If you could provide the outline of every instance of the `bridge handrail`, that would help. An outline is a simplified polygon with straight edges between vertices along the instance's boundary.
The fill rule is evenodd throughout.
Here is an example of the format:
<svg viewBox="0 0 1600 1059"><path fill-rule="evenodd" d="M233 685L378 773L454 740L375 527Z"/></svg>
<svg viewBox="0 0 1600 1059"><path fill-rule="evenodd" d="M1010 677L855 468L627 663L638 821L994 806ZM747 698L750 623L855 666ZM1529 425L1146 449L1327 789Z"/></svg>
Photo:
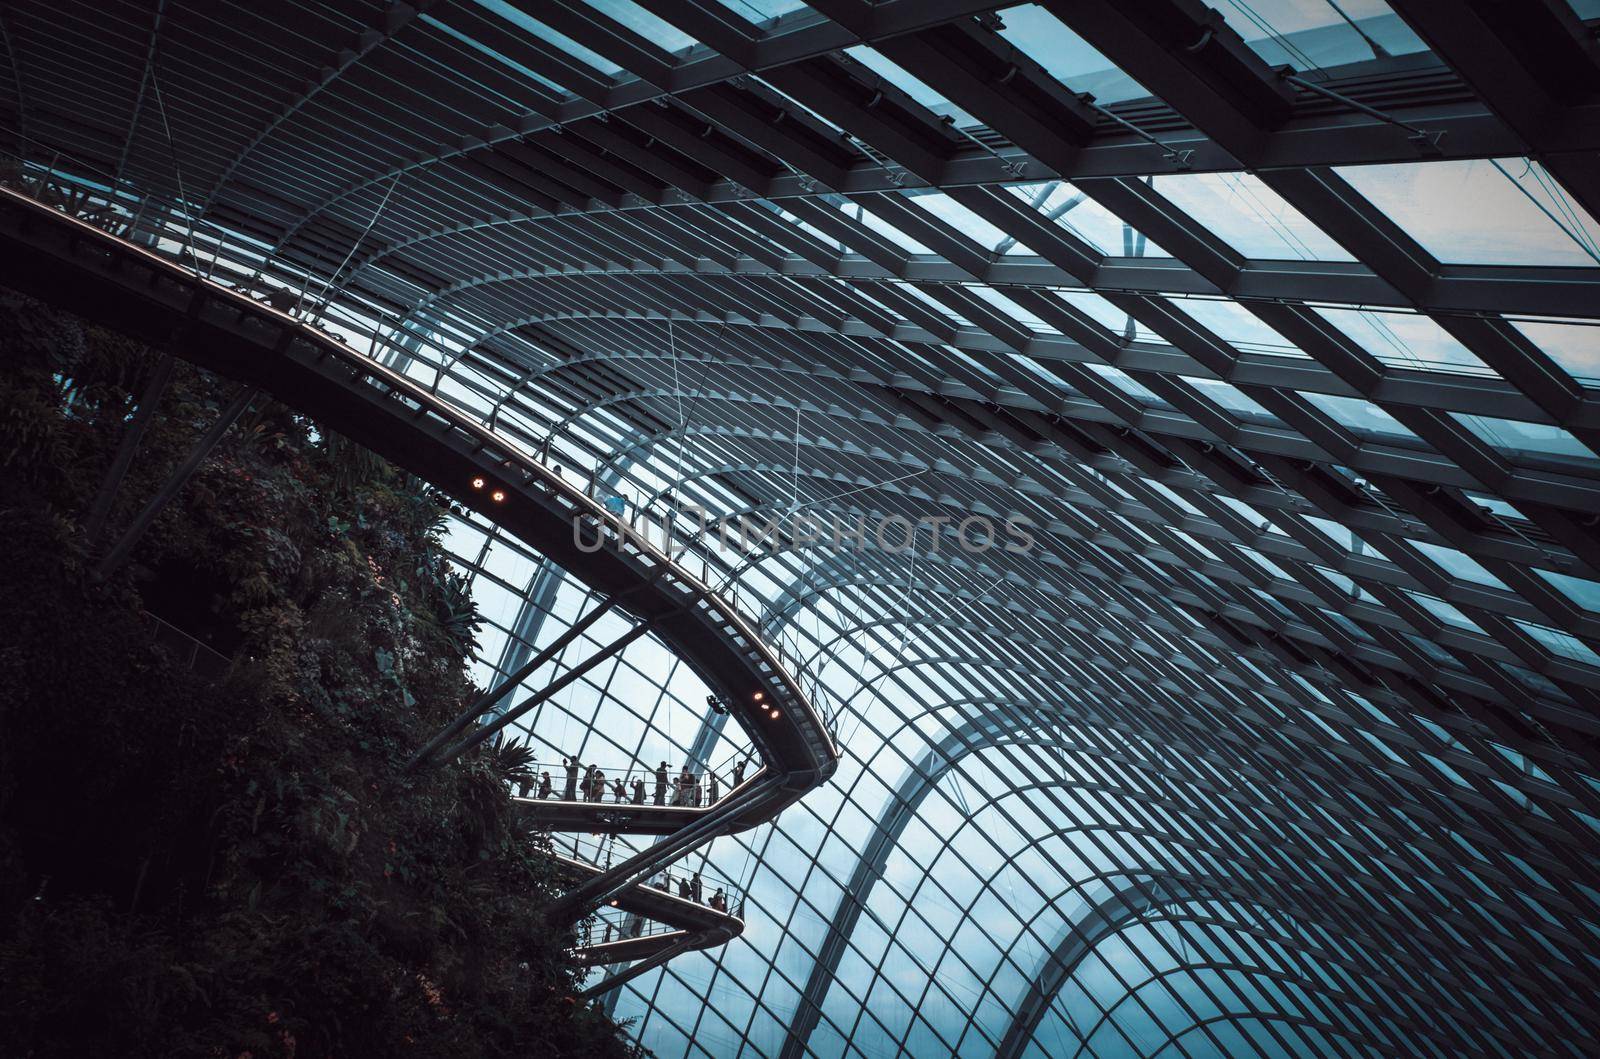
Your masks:
<svg viewBox="0 0 1600 1059"><path fill-rule="evenodd" d="M759 622L743 613L736 587L731 599L647 540L627 531L627 520L607 510L602 502L568 482L558 466L549 466L540 455L481 424L446 396L430 393L428 403L413 396L420 384L374 359L383 319L371 330L334 303L330 280L317 295L317 322L325 314L340 319L340 327L372 342L368 355L347 348L340 353L344 362L414 406L419 415L435 416L449 428L463 432L510 470L521 470L525 486L537 473L546 491L592 525L609 527L620 553L651 570L664 564L667 575L691 598L690 606L760 661L809 722L801 727L820 734L822 745L813 747L822 759L838 760L831 719L824 716L790 667L790 654L781 643L770 643L759 631ZM137 233L150 200L127 179L101 173L102 182L94 182L57 168L64 160L93 174L94 166L56 151L47 167L0 148L0 158L16 161L16 172L0 171L0 183L46 206L66 211L64 202L51 202L52 185L64 195L69 184L83 194L76 204L103 223L120 209L130 213L126 230ZM249 290L232 288L213 278L220 260L233 269L238 263L220 255L230 236L243 249L245 236L173 203L165 206L166 214L147 229L154 245L129 244L131 249L168 259L223 294L257 301ZM251 284L271 271L309 286L312 276L306 269L293 269L258 241ZM285 324L346 348L347 340L271 304L257 303L261 311L278 315ZM213 238L211 260L205 274L201 274L198 236L203 232ZM85 219L81 212L69 213L77 221L110 232L108 225ZM162 238L174 244L174 252L163 255ZM29 167L43 174L29 181ZM182 223L174 232L174 212Z"/></svg>

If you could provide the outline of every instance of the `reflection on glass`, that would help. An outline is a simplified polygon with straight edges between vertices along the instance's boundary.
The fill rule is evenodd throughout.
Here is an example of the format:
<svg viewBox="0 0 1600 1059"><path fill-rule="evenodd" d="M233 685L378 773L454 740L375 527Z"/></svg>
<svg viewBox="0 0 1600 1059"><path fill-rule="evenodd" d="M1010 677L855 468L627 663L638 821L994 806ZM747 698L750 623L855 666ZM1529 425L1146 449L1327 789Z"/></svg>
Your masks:
<svg viewBox="0 0 1600 1059"><path fill-rule="evenodd" d="M948 100L939 92L872 48L865 45L858 45L845 49L845 54L855 59L938 116L953 118L956 125L961 126L981 125L977 120Z"/></svg>
<svg viewBox="0 0 1600 1059"><path fill-rule="evenodd" d="M1383 0L1225 0L1219 6L1227 22L1269 66L1291 65L1298 70L1314 70L1329 66L1427 50L1426 46Z"/></svg>
<svg viewBox="0 0 1600 1059"><path fill-rule="evenodd" d="M1377 359L1391 366L1479 375L1496 375L1493 371L1434 321L1419 314L1395 310L1375 310L1314 307L1315 311Z"/></svg>
<svg viewBox="0 0 1600 1059"><path fill-rule="evenodd" d="M1034 254L1026 245L1009 238L1005 232L942 192L919 190L903 192L912 203L933 215L986 250L1006 244L999 252L1005 254Z"/></svg>
<svg viewBox="0 0 1600 1059"><path fill-rule="evenodd" d="M1538 163L1526 158L1455 160L1346 167L1338 167L1338 173L1441 262L1448 264L1468 264L1593 267L1600 264L1600 225L1559 186Z"/></svg>
<svg viewBox="0 0 1600 1059"><path fill-rule="evenodd" d="M1388 441L1399 439L1415 440L1417 436L1381 407L1365 399L1332 395L1305 393L1305 399L1329 415L1338 423L1358 436L1379 438Z"/></svg>
<svg viewBox="0 0 1600 1059"><path fill-rule="evenodd" d="M824 197L842 212L879 234L884 236L908 253L917 254L933 254L931 249L883 220L861 205L837 195L829 195Z"/></svg>
<svg viewBox="0 0 1600 1059"><path fill-rule="evenodd" d="M1594 321L1534 319L1509 321L1540 348L1543 352L1579 381L1591 385L1600 385L1600 325Z"/></svg>
<svg viewBox="0 0 1600 1059"><path fill-rule="evenodd" d="M1103 255L1166 257L1170 255L1098 202L1088 198L1064 181L1010 185L1008 191Z"/></svg>
<svg viewBox="0 0 1600 1059"><path fill-rule="evenodd" d="M1473 433L1499 450L1514 457L1536 457L1545 456L1571 459L1586 463L1600 462L1600 458L1565 429L1557 426L1460 413L1450 413L1459 421L1468 427Z"/></svg>
<svg viewBox="0 0 1600 1059"><path fill-rule="evenodd" d="M1203 227L1247 258L1332 261L1354 261L1348 252L1258 178L1248 173L1196 173L1154 176L1153 188Z"/></svg>
<svg viewBox="0 0 1600 1059"><path fill-rule="evenodd" d="M1205 396L1240 418L1275 421L1276 417L1264 407L1235 386L1224 381L1197 377L1186 377L1182 380Z"/></svg>
<svg viewBox="0 0 1600 1059"><path fill-rule="evenodd" d="M1170 300L1172 305L1242 352L1251 352L1285 356L1304 357L1305 355L1287 339L1238 303L1223 299L1184 298Z"/></svg>
<svg viewBox="0 0 1600 1059"><path fill-rule="evenodd" d="M1072 91L1092 93L1101 104L1149 96L1149 92L1059 20L1038 5L1030 3L1004 11L1001 16L1005 24L1001 35L1040 64L1054 78Z"/></svg>

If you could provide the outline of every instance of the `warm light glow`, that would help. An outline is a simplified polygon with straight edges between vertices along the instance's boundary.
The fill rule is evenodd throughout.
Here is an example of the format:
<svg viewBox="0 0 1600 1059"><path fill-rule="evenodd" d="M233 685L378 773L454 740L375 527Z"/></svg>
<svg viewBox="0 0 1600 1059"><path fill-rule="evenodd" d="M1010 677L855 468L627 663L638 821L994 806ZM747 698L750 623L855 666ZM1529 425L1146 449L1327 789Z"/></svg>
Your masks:
<svg viewBox="0 0 1600 1059"><path fill-rule="evenodd" d="M780 711L775 708L770 711L769 716L774 720L780 718Z"/></svg>
<svg viewBox="0 0 1600 1059"><path fill-rule="evenodd" d="M764 692L760 691L756 691L753 696L754 701L759 702L764 699Z"/></svg>
<svg viewBox="0 0 1600 1059"><path fill-rule="evenodd" d="M492 492L491 496L493 501L498 503L504 501L506 496L505 491L496 489Z"/></svg>
<svg viewBox="0 0 1600 1059"><path fill-rule="evenodd" d="M473 489L482 489L485 485L485 479L480 476L472 478L471 482Z"/></svg>

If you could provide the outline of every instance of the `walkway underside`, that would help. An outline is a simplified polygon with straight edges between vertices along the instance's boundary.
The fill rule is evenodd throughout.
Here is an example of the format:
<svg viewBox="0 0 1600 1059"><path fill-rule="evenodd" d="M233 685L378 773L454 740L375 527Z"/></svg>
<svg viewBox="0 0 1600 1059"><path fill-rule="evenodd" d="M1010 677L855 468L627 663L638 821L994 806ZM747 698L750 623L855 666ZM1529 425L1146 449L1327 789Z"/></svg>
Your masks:
<svg viewBox="0 0 1600 1059"><path fill-rule="evenodd" d="M672 949L678 952L717 947L740 935L744 928L743 920L732 914L718 911L704 904L679 897L650 885L640 885L622 892L616 899L616 907L631 916L673 927L672 931L610 941L578 948L573 955L582 965L595 966L650 960ZM562 875L576 885L598 878L602 873L601 868L558 854L555 859Z"/></svg>

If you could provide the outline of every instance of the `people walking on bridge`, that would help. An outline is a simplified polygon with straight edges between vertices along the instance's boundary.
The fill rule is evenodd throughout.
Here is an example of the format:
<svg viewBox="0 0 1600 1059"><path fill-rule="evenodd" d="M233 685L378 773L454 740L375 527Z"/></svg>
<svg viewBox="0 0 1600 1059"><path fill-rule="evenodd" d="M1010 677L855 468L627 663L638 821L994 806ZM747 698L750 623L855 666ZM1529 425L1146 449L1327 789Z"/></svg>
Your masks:
<svg viewBox="0 0 1600 1059"><path fill-rule="evenodd" d="M612 787L614 799L619 805L626 801L626 785L623 778L619 777L612 781Z"/></svg>
<svg viewBox="0 0 1600 1059"><path fill-rule="evenodd" d="M687 805L690 775L686 764L676 778L673 804L679 806Z"/></svg>
<svg viewBox="0 0 1600 1059"><path fill-rule="evenodd" d="M691 892L689 880L685 878L680 877L678 881L678 896L683 899L691 899Z"/></svg>
<svg viewBox="0 0 1600 1059"><path fill-rule="evenodd" d="M743 783L745 771L747 763L747 759L741 759L734 765L733 772L733 787L737 788Z"/></svg>
<svg viewBox="0 0 1600 1059"><path fill-rule="evenodd" d="M724 888L719 887L713 895L709 903L710 907L714 910L725 914L727 911L727 902Z"/></svg>
<svg viewBox="0 0 1600 1059"><path fill-rule="evenodd" d="M565 780L564 797L566 801L576 801L578 764L575 759L563 757L563 762L566 776Z"/></svg>
<svg viewBox="0 0 1600 1059"><path fill-rule="evenodd" d="M667 779L668 771L666 762L662 761L655 771L655 784L654 801L656 805L660 806L665 804L668 781Z"/></svg>
<svg viewBox="0 0 1600 1059"><path fill-rule="evenodd" d="M549 771L544 771L541 775L537 791L537 796L541 799L547 799L551 796L552 790L552 779Z"/></svg>
<svg viewBox="0 0 1600 1059"><path fill-rule="evenodd" d="M687 771L687 794L686 803L691 807L698 808L700 804L700 784L698 772Z"/></svg>
<svg viewBox="0 0 1600 1059"><path fill-rule="evenodd" d="M590 800L596 802L604 801L606 782L603 771L591 765L592 773L592 778L590 792Z"/></svg>
<svg viewBox="0 0 1600 1059"><path fill-rule="evenodd" d="M632 782L632 804L637 805L642 805L645 800L645 787L644 780L640 778L635 778Z"/></svg>
<svg viewBox="0 0 1600 1059"><path fill-rule="evenodd" d="M592 794L594 775L596 770L594 765L590 764L584 770L581 787L582 798L586 801L592 800Z"/></svg>
<svg viewBox="0 0 1600 1059"><path fill-rule="evenodd" d="M714 805L720 798L719 779L714 769L707 772L707 781L708 785L707 804Z"/></svg>
<svg viewBox="0 0 1600 1059"><path fill-rule="evenodd" d="M703 900L703 893L701 875L697 871L694 875L690 884L691 899L698 903Z"/></svg>

